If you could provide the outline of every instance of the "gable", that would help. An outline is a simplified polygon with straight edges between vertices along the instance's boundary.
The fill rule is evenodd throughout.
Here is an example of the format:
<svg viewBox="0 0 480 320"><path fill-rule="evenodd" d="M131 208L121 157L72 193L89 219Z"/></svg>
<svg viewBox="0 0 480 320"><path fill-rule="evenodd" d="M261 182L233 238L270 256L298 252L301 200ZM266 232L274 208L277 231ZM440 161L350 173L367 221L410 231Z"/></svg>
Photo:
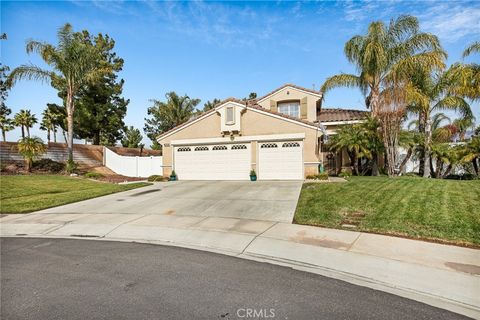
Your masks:
<svg viewBox="0 0 480 320"><path fill-rule="evenodd" d="M307 132L316 132L318 129L315 124L287 118L287 117L270 112L267 110L263 110L259 107L244 107L244 111L240 113L241 121L241 128L238 133L243 136L275 134ZM183 125L181 125L158 137L157 141L162 144L167 143L173 140L178 140L204 138L216 138L225 136L225 132L222 129L222 119L220 113L213 109L213 112L209 112L201 117Z"/></svg>

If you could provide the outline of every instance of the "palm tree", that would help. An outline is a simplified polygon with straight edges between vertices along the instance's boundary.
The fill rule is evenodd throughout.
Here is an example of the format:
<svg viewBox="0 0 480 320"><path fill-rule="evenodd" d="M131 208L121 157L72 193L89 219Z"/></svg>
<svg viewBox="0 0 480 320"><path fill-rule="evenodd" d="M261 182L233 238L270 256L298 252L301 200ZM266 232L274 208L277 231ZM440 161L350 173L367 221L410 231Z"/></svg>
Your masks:
<svg viewBox="0 0 480 320"><path fill-rule="evenodd" d="M472 162L475 173L478 177L479 173L480 150L480 136L474 136L464 147L462 151L462 161L467 162Z"/></svg>
<svg viewBox="0 0 480 320"><path fill-rule="evenodd" d="M437 37L428 33L419 32L419 23L417 18L406 15L393 20L387 25L380 21L370 23L367 35L356 35L345 44L344 52L348 60L356 67L358 74L339 74L326 79L320 90L324 95L330 90L337 87L358 87L366 97L366 106L371 109L374 118L380 110L380 95L387 82L393 79L407 78L415 65L420 65L431 68L444 68L444 61L446 54L441 47Z"/></svg>
<svg viewBox="0 0 480 320"><path fill-rule="evenodd" d="M46 152L47 148L43 143L43 141L38 137L26 137L28 138L23 138L19 140L17 147L20 154L24 157L27 171L30 173L33 160L37 158L42 154Z"/></svg>
<svg viewBox="0 0 480 320"><path fill-rule="evenodd" d="M43 111L42 116L42 120L40 124L40 129L46 131L47 131L47 140L49 144L51 139L51 131L53 134L54 142L56 142L56 135L57 115L50 109L48 108Z"/></svg>
<svg viewBox="0 0 480 320"><path fill-rule="evenodd" d="M451 76L451 72L456 72L450 69L445 72L437 73L432 74L429 69L418 68L416 73L412 78L412 85L409 90L410 103L409 107L409 111L418 115L418 124L419 132L424 135L423 153L420 170L423 172L423 177L431 177L430 158L433 128L432 127L432 116L436 111L449 110L460 112L463 119L474 118L469 104L462 96L456 93L458 86L457 80Z"/></svg>
<svg viewBox="0 0 480 320"><path fill-rule="evenodd" d="M29 54L33 52L39 54L46 64L47 64L54 70L46 70L32 64L28 64L22 65L14 69L9 76L9 80L12 84L21 79L45 81L55 83L57 87L61 87L66 92L65 103L67 114L67 123L68 139L67 139L69 162L73 162L73 120L75 108L75 97L81 87L88 83L97 79L103 75L111 71L111 67L98 63L100 59L100 53L98 49L84 42L81 35L73 32L71 25L67 23L57 31L58 42L57 46L42 42L31 40L26 44L26 50Z"/></svg>
<svg viewBox="0 0 480 320"><path fill-rule="evenodd" d="M473 129L475 125L475 119L474 117L471 117L467 118L456 119L453 121L453 125L457 131L459 136L459 141L463 141L465 140L465 136L467 132L469 129Z"/></svg>
<svg viewBox="0 0 480 320"><path fill-rule="evenodd" d="M27 137L30 138L30 129L34 124L38 122L37 117L33 114L32 114L30 110L21 109L14 117L14 121L13 119L15 125L21 127L22 137L23 138L25 138L25 129L27 133Z"/></svg>
<svg viewBox="0 0 480 320"><path fill-rule="evenodd" d="M341 152L344 148L347 152L351 161L351 165L353 168L356 175L359 175L358 158L365 157L371 159L372 154L369 149L370 143L369 138L364 129L361 125L346 125L341 128L336 134L332 136L331 141L329 144L331 149L337 152Z"/></svg>
<svg viewBox="0 0 480 320"><path fill-rule="evenodd" d="M219 99L215 98L211 101L207 101L204 105L203 112L205 112L214 108L222 101Z"/></svg>

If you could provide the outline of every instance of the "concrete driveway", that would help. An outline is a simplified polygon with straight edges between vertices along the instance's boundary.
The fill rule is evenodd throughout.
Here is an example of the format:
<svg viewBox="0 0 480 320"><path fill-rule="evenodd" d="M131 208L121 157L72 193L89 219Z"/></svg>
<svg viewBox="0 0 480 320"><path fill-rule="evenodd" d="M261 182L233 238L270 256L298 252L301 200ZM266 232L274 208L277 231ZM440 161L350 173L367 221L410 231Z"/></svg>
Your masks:
<svg viewBox="0 0 480 320"><path fill-rule="evenodd" d="M180 181L174 182L156 183L152 186L101 197L41 211L43 213L123 213L200 216L211 217L226 217L272 221L291 222L294 214L302 185L302 181L258 181L254 183L249 181Z"/></svg>

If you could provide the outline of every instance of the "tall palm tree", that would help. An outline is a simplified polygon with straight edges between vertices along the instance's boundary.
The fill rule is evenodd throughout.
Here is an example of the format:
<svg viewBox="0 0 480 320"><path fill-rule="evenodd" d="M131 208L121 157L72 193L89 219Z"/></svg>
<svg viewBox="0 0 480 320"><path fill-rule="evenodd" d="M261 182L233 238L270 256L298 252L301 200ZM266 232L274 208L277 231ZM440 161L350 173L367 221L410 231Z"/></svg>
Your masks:
<svg viewBox="0 0 480 320"><path fill-rule="evenodd" d="M471 161L476 175L480 174L479 170L480 154L480 136L474 136L464 147L462 151L462 161L466 162Z"/></svg>
<svg viewBox="0 0 480 320"><path fill-rule="evenodd" d="M398 79L408 77L414 66L419 65L431 68L444 68L444 62L446 54L441 47L438 38L432 34L420 32L418 18L406 15L393 20L387 25L380 21L370 23L367 35L356 35L345 44L344 52L348 60L356 67L358 74L340 74L327 78L320 91L325 95L330 90L337 87L358 87L366 97L366 106L371 109L374 117L380 110L380 95L386 82L390 82L392 78Z"/></svg>
<svg viewBox="0 0 480 320"><path fill-rule="evenodd" d="M50 66L52 70L43 69L33 64L28 64L22 65L14 69L9 76L9 80L12 85L17 81L22 79L33 80L46 81L55 83L65 91L66 95L64 103L65 103L67 114L67 123L68 139L67 139L69 162L73 162L73 120L75 108L75 97L81 87L87 83L96 79L109 72L111 67L100 64L100 53L98 49L84 42L81 35L73 32L71 25L67 23L57 31L58 42L57 46L42 42L31 40L27 42L26 49L27 53L35 53L39 54L46 64Z"/></svg>
<svg viewBox="0 0 480 320"><path fill-rule="evenodd" d="M444 72L432 73L428 69L418 68L416 74L413 75L411 88L409 111L418 114L419 132L424 135L423 156L420 170L423 171L423 177L431 177L430 156L432 140L432 116L436 111L450 110L459 112L464 119L473 118L473 114L469 104L463 97L463 95L457 94L456 89L458 86L457 80L451 76L451 72L454 72L452 68Z"/></svg>
<svg viewBox="0 0 480 320"><path fill-rule="evenodd" d="M30 129L34 124L38 122L37 117L33 114L32 114L30 110L21 109L14 117L14 121L13 119L15 125L21 127L22 137L23 138L25 138L25 129L27 133L26 137L30 138Z"/></svg>
<svg viewBox="0 0 480 320"><path fill-rule="evenodd" d="M46 145L44 145L42 140L38 137L29 137L20 139L17 146L19 154L20 154L24 157L26 165L26 170L30 173L33 160L39 157L39 156L47 151Z"/></svg>
<svg viewBox="0 0 480 320"><path fill-rule="evenodd" d="M40 124L40 129L46 131L47 131L47 140L49 144L51 140L51 133L53 133L54 142L56 142L56 135L57 115L50 109L48 108L43 111L42 116L42 120Z"/></svg>

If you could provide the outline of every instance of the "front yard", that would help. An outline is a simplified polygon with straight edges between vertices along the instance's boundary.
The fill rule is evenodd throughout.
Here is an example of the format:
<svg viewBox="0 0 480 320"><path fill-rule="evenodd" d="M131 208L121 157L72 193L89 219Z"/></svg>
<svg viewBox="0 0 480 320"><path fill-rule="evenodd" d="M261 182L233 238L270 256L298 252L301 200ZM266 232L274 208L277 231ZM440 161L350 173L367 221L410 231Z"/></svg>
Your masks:
<svg viewBox="0 0 480 320"><path fill-rule="evenodd" d="M2 175L0 178L0 213L21 213L30 212L83 200L117 192L124 191L148 185L147 183L139 183L123 185L93 181L87 179L70 177L58 175Z"/></svg>
<svg viewBox="0 0 480 320"><path fill-rule="evenodd" d="M385 177L353 177L346 183L304 184L298 204L294 219L295 223L403 236L433 240L458 244L480 246L480 180L467 181L428 179L413 177L404 177L392 179Z"/></svg>

